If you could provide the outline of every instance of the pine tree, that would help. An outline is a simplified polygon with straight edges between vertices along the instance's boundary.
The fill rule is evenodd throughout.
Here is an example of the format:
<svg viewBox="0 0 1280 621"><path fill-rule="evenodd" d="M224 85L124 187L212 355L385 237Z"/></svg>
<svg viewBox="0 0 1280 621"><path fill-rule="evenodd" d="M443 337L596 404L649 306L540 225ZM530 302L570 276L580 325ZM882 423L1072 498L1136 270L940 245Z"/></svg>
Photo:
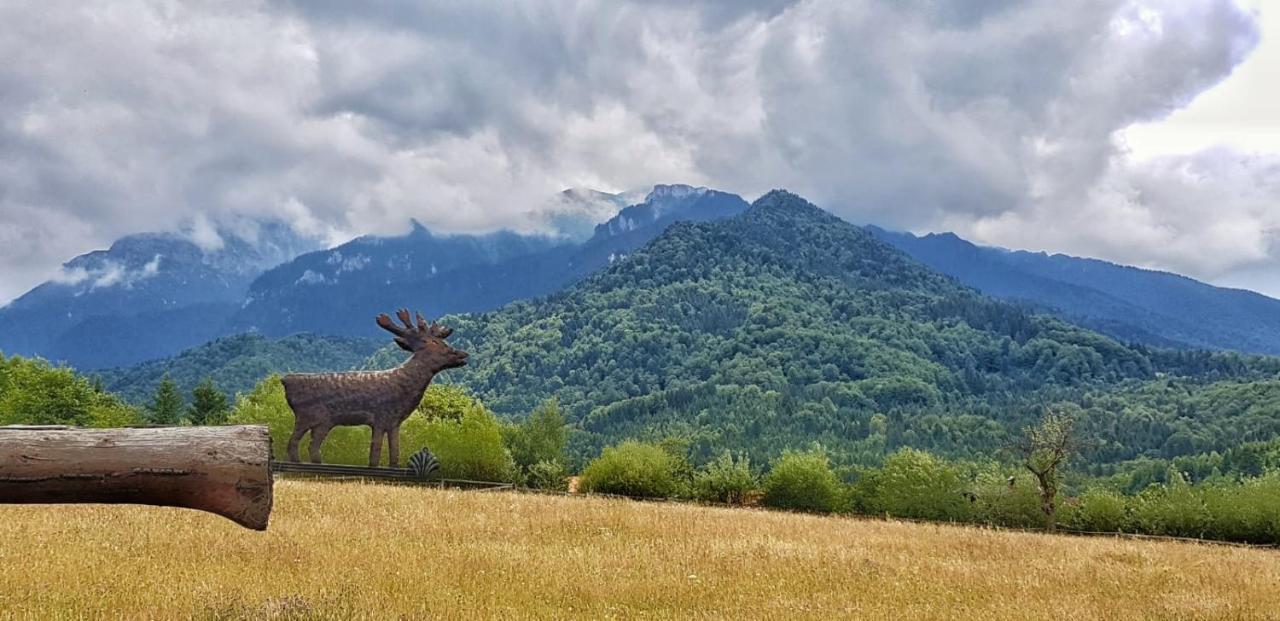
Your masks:
<svg viewBox="0 0 1280 621"><path fill-rule="evenodd" d="M194 425L218 425L225 422L229 409L227 396L216 388L211 378L206 377L192 392L193 401L188 411L188 418Z"/></svg>
<svg viewBox="0 0 1280 621"><path fill-rule="evenodd" d="M159 385L148 407L148 416L151 423L161 425L178 425L183 412L183 399L177 388L176 383L166 375Z"/></svg>

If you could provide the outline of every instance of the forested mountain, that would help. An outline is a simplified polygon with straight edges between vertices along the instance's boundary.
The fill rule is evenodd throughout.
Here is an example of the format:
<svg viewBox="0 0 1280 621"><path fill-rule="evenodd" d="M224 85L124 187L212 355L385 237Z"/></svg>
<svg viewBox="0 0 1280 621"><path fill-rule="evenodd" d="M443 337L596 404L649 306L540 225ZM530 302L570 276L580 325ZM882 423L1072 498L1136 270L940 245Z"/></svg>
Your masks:
<svg viewBox="0 0 1280 621"><path fill-rule="evenodd" d="M703 188L661 185L650 191L643 202L623 209L616 216L596 226L590 239L575 244L569 236L543 237L501 232L489 235L436 236L420 226L405 237L363 237L333 249L307 254L265 273L252 284L245 306L235 316L226 332L256 331L275 336L302 332L373 337L380 332L371 320L376 314L407 306L431 316L492 310L511 301L549 294L609 264L657 236L672 222L712 220L738 214L748 206L740 197Z"/></svg>
<svg viewBox="0 0 1280 621"><path fill-rule="evenodd" d="M411 233L396 237L362 237L329 250L315 251L316 241L298 237L286 224L262 223L251 235L219 230L220 245L203 249L185 235L147 234L124 237L109 248L68 261L60 278L45 283L0 309L0 352L43 357L85 370L117 367L172 355L223 335L257 332L273 337L305 332L353 336L375 336L372 316L400 306L411 306L431 315L491 310L513 300L548 294L599 269L652 239L677 220L699 221L726 217L746 209L746 202L734 195L682 185L661 185L645 191L614 194L582 189L565 190L530 214L550 232L530 236L506 231L483 235L437 235L415 223Z"/></svg>
<svg viewBox="0 0 1280 621"><path fill-rule="evenodd" d="M176 382L182 394L189 395L194 387L205 378L211 378L219 389L232 396L247 391L263 378L273 373L337 371L359 368L386 340L301 334L275 339L254 333L220 338L183 352L174 357L149 361L132 367L103 370L94 374L106 389L135 404L145 404L165 376Z"/></svg>
<svg viewBox="0 0 1280 621"><path fill-rule="evenodd" d="M542 252L564 244L562 240L546 236L527 236L505 231L482 235L436 235L415 222L409 234L391 237L364 236L330 249L305 254L265 273L252 283L243 307L233 316L226 333L253 331L276 337L300 332L345 335L374 335L377 330L371 320L377 313L408 304L434 314L488 309L485 283L458 275ZM444 283L472 291L457 291L450 295L436 294L437 289L449 289Z"/></svg>
<svg viewBox="0 0 1280 621"><path fill-rule="evenodd" d="M44 283L0 309L0 350L9 354L38 355L86 369L123 365L175 353L219 335L226 319L238 308L251 281L266 269L316 247L316 241L297 236L288 225L273 221L259 225L250 235L221 230L217 247L202 248L186 236L171 234L146 234L123 237L108 249L84 254L65 263L61 278Z"/></svg>
<svg viewBox="0 0 1280 621"><path fill-rule="evenodd" d="M1224 349L1280 355L1280 301L1246 290L1215 287L1180 275L1113 264L1105 261L1039 252L1015 251L978 246L949 233L919 236L866 227L873 234L933 268L991 296L1025 303L1123 340L1165 346Z"/></svg>
<svg viewBox="0 0 1280 621"><path fill-rule="evenodd" d="M1130 345L1015 304L992 299L928 267L872 235L784 192L772 192L744 211L738 197L702 190L684 193L685 213L703 214L705 222L678 222L647 244L645 223L670 224L671 214L650 204L626 209L580 246L559 246L469 274L500 280L523 297L543 287L533 275L608 267L549 297L519 301L488 313L446 317L456 331L452 341L473 354L468 368L452 370L440 381L465 384L501 414L517 416L556 396L577 425L575 454L592 455L601 445L629 437L684 436L702 459L730 447L763 461L783 450L821 442L843 461L873 463L898 446L912 446L964 457L989 457L1049 403L1071 403L1093 443L1090 460L1112 463L1144 457L1169 458L1275 438L1280 432L1280 360L1258 356ZM226 338L168 360L102 373L107 385L135 402L144 402L166 372L188 390L207 374L228 392L242 391L272 372L393 366L405 356L392 346L364 359L387 339L381 334L374 340L297 336L276 341L258 335ZM390 300L351 320L374 329L371 316L399 305ZM421 291L440 296L438 283L423 283Z"/></svg>
<svg viewBox="0 0 1280 621"><path fill-rule="evenodd" d="M552 395L581 423L583 450L629 436L675 434L691 438L697 450L743 449L759 457L818 441L846 455L882 455L885 448L900 444L922 445L953 454L989 454L1003 443L1009 430L1038 415L1045 403L1138 389L1164 375L1189 377L1188 386L1219 379L1271 377L1280 369L1275 359L1203 352L1176 352L1125 345L1101 334L982 295L929 268L869 234L786 192L775 191L759 199L746 213L720 222L676 224L647 246L592 277L549 298L515 303L491 313L453 318L456 344L472 353L470 366L451 372L451 379L471 386L490 407L507 414L526 412ZM1134 414L1085 403L1089 426L1106 427L1120 445L1107 447L1109 460L1165 452L1173 422L1196 439L1195 450L1232 441L1226 413L1200 421L1162 412Z"/></svg>

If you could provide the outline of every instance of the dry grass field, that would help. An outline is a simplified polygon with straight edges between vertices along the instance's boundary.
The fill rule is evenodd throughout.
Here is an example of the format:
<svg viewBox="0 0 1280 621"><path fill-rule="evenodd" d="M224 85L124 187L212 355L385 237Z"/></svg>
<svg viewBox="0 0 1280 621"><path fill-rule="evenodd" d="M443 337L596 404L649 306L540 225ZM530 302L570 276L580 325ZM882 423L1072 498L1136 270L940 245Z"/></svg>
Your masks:
<svg viewBox="0 0 1280 621"><path fill-rule="evenodd" d="M995 532L987 530L604 499L448 491L354 483L285 481L279 482L271 527L265 534L241 529L221 518L185 510L134 507L0 506L0 618L310 619L349 618L638 618L1099 619L1280 618L1280 552L1218 546Z"/></svg>

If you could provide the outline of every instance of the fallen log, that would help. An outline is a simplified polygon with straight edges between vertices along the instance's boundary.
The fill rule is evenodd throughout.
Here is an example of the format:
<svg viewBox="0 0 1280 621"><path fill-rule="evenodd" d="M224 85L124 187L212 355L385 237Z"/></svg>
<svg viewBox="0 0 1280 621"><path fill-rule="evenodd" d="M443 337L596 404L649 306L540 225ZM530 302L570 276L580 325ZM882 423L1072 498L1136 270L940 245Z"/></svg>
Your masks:
<svg viewBox="0 0 1280 621"><path fill-rule="evenodd" d="M0 503L124 503L191 508L220 515L248 528L265 531L272 505L271 441L265 426L186 427L90 429L56 426L0 426Z"/></svg>

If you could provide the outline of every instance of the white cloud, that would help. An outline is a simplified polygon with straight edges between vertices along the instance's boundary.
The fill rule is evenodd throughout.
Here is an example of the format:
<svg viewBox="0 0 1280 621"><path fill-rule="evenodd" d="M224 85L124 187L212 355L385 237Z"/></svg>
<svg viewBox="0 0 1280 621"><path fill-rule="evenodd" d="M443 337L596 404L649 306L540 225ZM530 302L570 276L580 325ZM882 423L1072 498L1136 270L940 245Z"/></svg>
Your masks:
<svg viewBox="0 0 1280 621"><path fill-rule="evenodd" d="M107 4L54 3L37 10L0 3L0 189L0 300L53 275L67 257L141 230L185 230L206 246L218 244L216 231L267 215L286 219L304 234L336 241L356 234L404 232L411 217L444 232L533 227L546 220L530 212L566 186L618 191L660 182L682 182L753 194L784 185L852 219L914 229L950 228L1002 245L1072 251L1211 276L1275 261L1274 222L1262 206L1275 197L1274 166L1221 151L1144 164L1127 158L1121 131L1131 124L1162 119L1229 74L1258 40L1251 14L1230 1L1084 0L978 0L967 2L863 0L661 3L570 1L518 6L446 2L269 2L187 3L123 0Z"/></svg>

